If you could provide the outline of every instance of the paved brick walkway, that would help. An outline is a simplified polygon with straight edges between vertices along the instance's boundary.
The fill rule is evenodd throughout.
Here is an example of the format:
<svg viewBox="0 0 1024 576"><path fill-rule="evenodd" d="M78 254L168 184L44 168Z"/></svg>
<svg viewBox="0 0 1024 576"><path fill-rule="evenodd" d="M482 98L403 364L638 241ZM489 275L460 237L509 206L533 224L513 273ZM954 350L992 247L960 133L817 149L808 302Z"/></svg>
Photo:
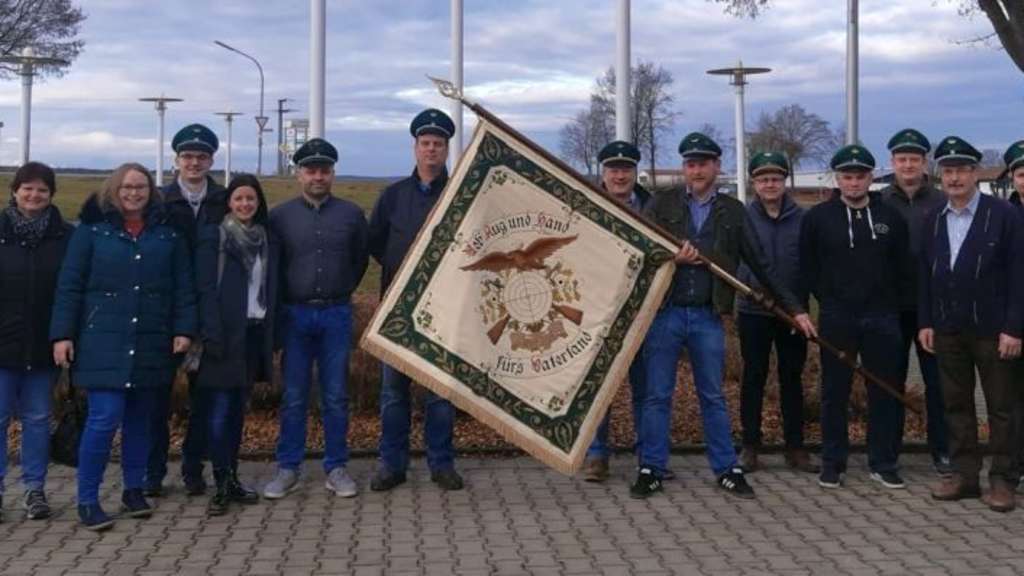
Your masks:
<svg viewBox="0 0 1024 576"><path fill-rule="evenodd" d="M668 483L664 494L645 501L630 500L626 484L633 472L629 456L614 459L611 482L597 486L559 475L526 458L459 460L468 489L444 494L430 483L423 460L415 460L410 482L387 495L367 492L348 500L327 496L318 463L306 463L309 471L301 489L282 501L261 503L213 520L204 516L205 498L186 498L178 488L161 501L152 520L121 519L110 532L97 535L77 527L73 498L74 471L54 467L49 488L57 516L46 522L23 521L12 480L19 476L17 468L9 475L5 523L0 524L0 574L432 574L957 574L1024 574L1024 510L1004 515L989 512L979 501L938 505L929 500L926 483L933 481L926 456L905 457L908 490L889 491L870 483L863 471L863 456L855 457L846 489L835 491L820 490L813 476L782 470L780 456L764 458L770 468L751 476L759 497L756 501L735 500L715 490L702 456L675 456L672 465L680 477ZM271 464L245 463L241 476L263 482L271 475ZM357 459L350 467L364 489L375 463ZM107 511L115 510L120 487L110 484L104 495ZM118 470L112 467L107 478L116 478Z"/></svg>

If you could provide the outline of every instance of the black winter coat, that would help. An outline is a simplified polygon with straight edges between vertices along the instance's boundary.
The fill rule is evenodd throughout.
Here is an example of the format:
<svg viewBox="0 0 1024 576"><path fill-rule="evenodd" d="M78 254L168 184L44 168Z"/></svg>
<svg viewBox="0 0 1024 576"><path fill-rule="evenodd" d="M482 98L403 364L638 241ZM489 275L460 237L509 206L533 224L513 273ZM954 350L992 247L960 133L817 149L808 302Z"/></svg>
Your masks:
<svg viewBox="0 0 1024 576"><path fill-rule="evenodd" d="M186 239L180 231L169 224L167 214L157 198L151 199L144 216L145 225L139 237L134 239L124 229L123 219L117 210L103 210L93 195L87 201L80 216L80 224L72 235L59 277L50 328L51 341L73 339L75 354L73 369L76 385L86 389L125 389L155 387L170 384L175 370L172 342L175 336L195 337L197 325L193 271Z"/></svg>
<svg viewBox="0 0 1024 576"><path fill-rule="evenodd" d="M36 247L28 247L14 236L12 223L5 214L0 213L0 366L12 369L53 368L52 351L48 332L59 270L73 229L62 217L54 205L48 228Z"/></svg>
<svg viewBox="0 0 1024 576"><path fill-rule="evenodd" d="M207 192L201 203L198 213L193 212L192 208L182 191L176 179L161 189L164 204L171 222L186 234L190 248L194 250L200 230L209 225L220 224L228 210L226 189L220 185L211 177L207 175Z"/></svg>
<svg viewBox="0 0 1024 576"><path fill-rule="evenodd" d="M196 273L199 297L200 335L205 349L200 363L197 382L200 387L219 388L249 387L260 375L248 373L250 366L255 365L266 368L271 366L278 309L280 244L275 235L268 231L269 248L268 252L266 297L267 309L263 324L263 341L259 349L262 357L255 364L247 356L250 349L246 340L248 319L248 283L246 270L240 258L230 250L225 250L222 275L218 284L218 275L222 231L220 226L210 225L200 229L196 253Z"/></svg>

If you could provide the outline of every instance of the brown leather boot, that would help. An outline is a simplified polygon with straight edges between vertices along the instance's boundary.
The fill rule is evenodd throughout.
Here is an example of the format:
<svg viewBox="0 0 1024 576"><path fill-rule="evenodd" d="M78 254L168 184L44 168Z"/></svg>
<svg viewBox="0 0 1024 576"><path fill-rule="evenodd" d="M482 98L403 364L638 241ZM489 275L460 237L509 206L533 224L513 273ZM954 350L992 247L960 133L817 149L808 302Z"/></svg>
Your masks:
<svg viewBox="0 0 1024 576"><path fill-rule="evenodd" d="M983 501L991 510L1004 513L1012 511L1015 507L1015 495L1013 489L1004 478L991 479L991 488L989 493L983 497Z"/></svg>
<svg viewBox="0 0 1024 576"><path fill-rule="evenodd" d="M758 469L758 451L756 446L750 445L744 445L739 458L739 464L745 473L751 473Z"/></svg>
<svg viewBox="0 0 1024 576"><path fill-rule="evenodd" d="M976 481L973 483L966 481L960 474L954 474L950 476L942 478L939 483L932 487L931 494L933 499L943 501L955 501L968 498L978 498L981 494L980 488Z"/></svg>
<svg viewBox="0 0 1024 576"><path fill-rule="evenodd" d="M785 456L785 463L791 468L803 472L816 474L820 472L820 467L812 461L811 457L807 450L802 448L787 449Z"/></svg>
<svg viewBox="0 0 1024 576"><path fill-rule="evenodd" d="M598 483L606 481L609 477L609 462L607 458L593 458L585 461L583 471L583 477L584 481Z"/></svg>

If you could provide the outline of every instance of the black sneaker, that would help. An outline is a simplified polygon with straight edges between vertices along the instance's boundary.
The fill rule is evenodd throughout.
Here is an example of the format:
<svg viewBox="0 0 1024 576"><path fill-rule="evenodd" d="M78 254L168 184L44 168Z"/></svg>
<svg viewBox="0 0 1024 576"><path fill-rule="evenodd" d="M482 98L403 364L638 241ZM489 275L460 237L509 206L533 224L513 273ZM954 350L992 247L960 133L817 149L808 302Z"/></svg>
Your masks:
<svg viewBox="0 0 1024 576"><path fill-rule="evenodd" d="M833 469L823 469L819 476L818 483L820 487L831 489L837 489L841 487L843 482L843 474Z"/></svg>
<svg viewBox="0 0 1024 576"><path fill-rule="evenodd" d="M232 471L229 475L226 482L226 487L227 495L230 501L247 505L259 502L259 493L245 486L239 479L236 472Z"/></svg>
<svg viewBox="0 0 1024 576"><path fill-rule="evenodd" d="M78 513L81 523L88 529L94 531L101 531L106 530L112 527L114 522L102 509L98 504L84 505L79 504L78 507Z"/></svg>
<svg viewBox="0 0 1024 576"><path fill-rule="evenodd" d="M406 472L394 473L381 468L370 481L370 490L379 492L388 491L406 482Z"/></svg>
<svg viewBox="0 0 1024 576"><path fill-rule="evenodd" d="M205 494L207 489L207 484L201 475L197 476L188 475L182 477L186 495L191 496L200 496Z"/></svg>
<svg viewBox="0 0 1024 576"><path fill-rule="evenodd" d="M146 485L143 489L143 495L148 498L159 498L164 496L164 492L162 484L154 484L152 485Z"/></svg>
<svg viewBox="0 0 1024 576"><path fill-rule="evenodd" d="M655 493L663 491L662 480L654 474L650 468L641 468L638 473L637 479L630 487L630 496L638 499L647 498Z"/></svg>
<svg viewBox="0 0 1024 576"><path fill-rule="evenodd" d="M26 517L31 520L37 520L49 518L51 514L51 509L47 501L45 494L42 490L31 490L25 493L24 508L26 512Z"/></svg>
<svg viewBox="0 0 1024 576"><path fill-rule="evenodd" d="M884 487L892 489L903 489L906 485L904 481L896 471L888 471L886 472L873 472L869 475L871 479L883 485Z"/></svg>
<svg viewBox="0 0 1024 576"><path fill-rule="evenodd" d="M462 490L464 486L463 478L453 469L446 469L431 472L431 481L446 491L455 491Z"/></svg>
<svg viewBox="0 0 1024 576"><path fill-rule="evenodd" d="M934 469L939 476L944 478L952 476L954 472L950 457L943 455L933 458L933 465Z"/></svg>
<svg viewBox="0 0 1024 576"><path fill-rule="evenodd" d="M717 483L718 487L735 496L746 499L752 499L756 497L753 489L746 481L742 468L735 467L719 476Z"/></svg>
<svg viewBox="0 0 1024 576"><path fill-rule="evenodd" d="M152 517L153 509L145 499L141 489L131 489L123 491L122 498L122 511L132 518L147 518Z"/></svg>

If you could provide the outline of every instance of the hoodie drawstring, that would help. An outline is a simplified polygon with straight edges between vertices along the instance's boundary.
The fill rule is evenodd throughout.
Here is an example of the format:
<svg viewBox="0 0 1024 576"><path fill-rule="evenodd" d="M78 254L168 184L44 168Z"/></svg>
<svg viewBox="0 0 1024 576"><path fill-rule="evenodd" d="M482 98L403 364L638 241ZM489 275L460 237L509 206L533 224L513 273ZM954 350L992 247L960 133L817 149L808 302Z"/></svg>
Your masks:
<svg viewBox="0 0 1024 576"><path fill-rule="evenodd" d="M848 224L848 228L849 244L851 249L855 247L854 240L852 209L847 205L846 209ZM872 213L869 204L866 208L868 222L872 240L877 242L877 237L874 229Z"/></svg>

